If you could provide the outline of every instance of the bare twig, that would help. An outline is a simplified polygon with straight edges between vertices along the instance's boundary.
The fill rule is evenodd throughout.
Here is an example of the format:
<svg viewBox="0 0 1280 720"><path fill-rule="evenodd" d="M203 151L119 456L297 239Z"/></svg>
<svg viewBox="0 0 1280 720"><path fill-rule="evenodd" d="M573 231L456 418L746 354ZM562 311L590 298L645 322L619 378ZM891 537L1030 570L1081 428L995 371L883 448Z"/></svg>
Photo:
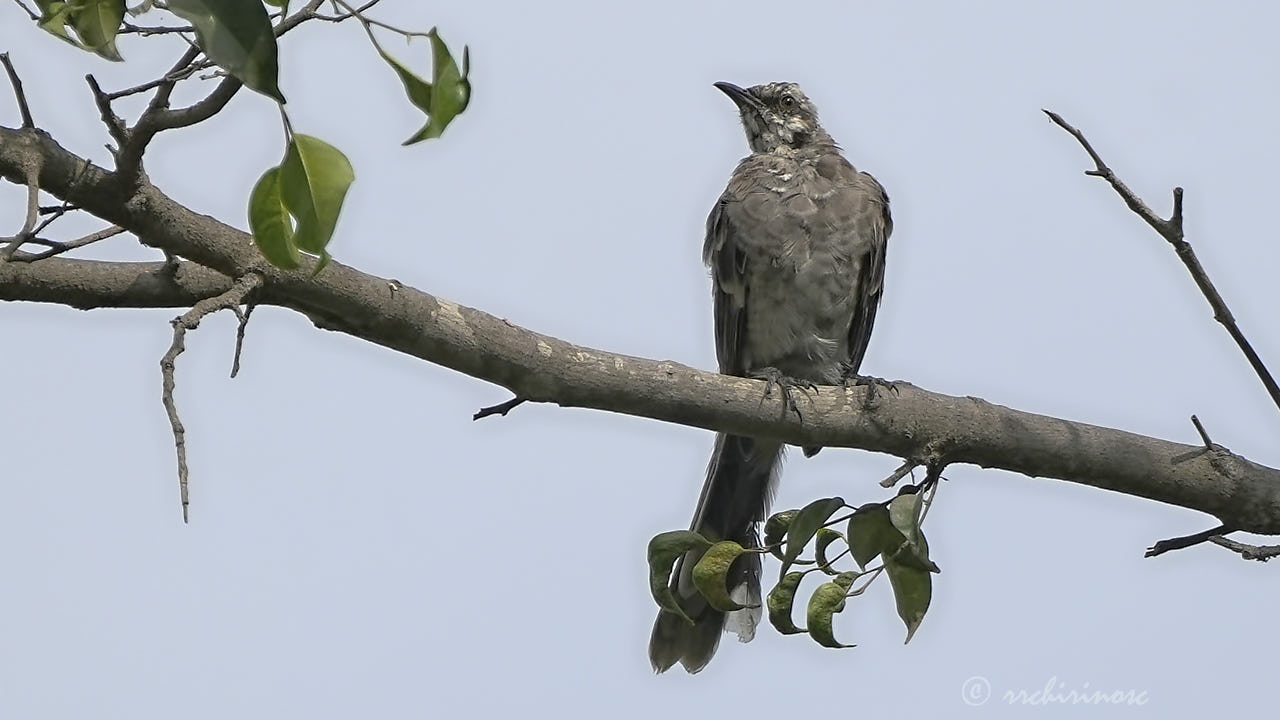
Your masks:
<svg viewBox="0 0 1280 720"><path fill-rule="evenodd" d="M30 254L26 253L14 256L12 260L16 262L34 262L65 253L72 250L124 233L124 229L118 226L112 226L74 240L62 243L53 243L41 242L50 248L39 253Z"/></svg>
<svg viewBox="0 0 1280 720"><path fill-rule="evenodd" d="M6 247L0 248L0 260L7 260L14 256L18 249L33 237L35 227L39 217L39 177L43 164L43 160L30 160L24 169L24 182L28 191L28 197L27 208L23 224L19 232L10 238L0 238L0 242L4 242Z"/></svg>
<svg viewBox="0 0 1280 720"><path fill-rule="evenodd" d="M32 10L21 0L13 0L22 10L26 12L31 21L38 21L41 16Z"/></svg>
<svg viewBox="0 0 1280 720"><path fill-rule="evenodd" d="M913 471L920 464L917 462L908 458L904 463L885 479L880 482L881 487L888 488L892 487Z"/></svg>
<svg viewBox="0 0 1280 720"><path fill-rule="evenodd" d="M22 121L21 127L25 129L34 128L34 124L22 83L11 61L8 52L0 53L0 61L3 65L7 74L15 95Z"/></svg>
<svg viewBox="0 0 1280 720"><path fill-rule="evenodd" d="M1214 536L1208 539L1215 544L1240 554L1243 559L1265 562L1280 555L1280 545L1258 546L1242 543L1219 536Z"/></svg>
<svg viewBox="0 0 1280 720"><path fill-rule="evenodd" d="M1214 448L1214 444L1203 425L1196 415L1191 415L1191 421L1199 434L1206 450L1211 450Z"/></svg>
<svg viewBox="0 0 1280 720"><path fill-rule="evenodd" d="M23 245L36 245L48 248L60 247L61 243L38 236L32 236L23 241ZM20 251L16 251L13 256L7 259L17 262L21 262L20 258L27 253Z"/></svg>
<svg viewBox="0 0 1280 720"><path fill-rule="evenodd" d="M318 13L314 14L316 19L330 22L339 23L357 16L378 4L382 0L371 0L358 8L344 14L340 12L338 7L339 3L333 1L332 3L335 14L331 16L327 16Z"/></svg>
<svg viewBox="0 0 1280 720"><path fill-rule="evenodd" d="M1175 187L1173 191L1173 210L1169 219L1163 219L1153 211L1109 168L1080 131L1069 124L1058 114L1045 110L1046 115L1056 124L1074 137L1088 154L1095 165L1095 169L1086 171L1087 175L1099 177L1107 181L1131 210L1171 244L1211 306L1216 321L1223 325L1247 359L1267 390L1276 406L1280 409L1280 387L1239 328L1226 303L1209 278L1190 245L1184 238L1183 221L1183 188Z"/></svg>
<svg viewBox="0 0 1280 720"><path fill-rule="evenodd" d="M1226 525L1220 525L1212 529L1189 535L1158 541L1145 552L1144 557L1154 557L1170 551L1182 549L1203 543L1216 536L1226 534L1237 530Z"/></svg>
<svg viewBox="0 0 1280 720"><path fill-rule="evenodd" d="M78 209L65 202L61 206L51 207L47 209L43 206L38 209L38 214L45 216L36 227L31 232L32 236L37 236L68 212Z"/></svg>
<svg viewBox="0 0 1280 720"><path fill-rule="evenodd" d="M193 62L180 69L171 71L160 77L142 84L121 90L108 93L107 97L112 101L151 90L161 86L167 83L180 81L189 77L199 71L214 66L213 62L206 59L197 62Z"/></svg>
<svg viewBox="0 0 1280 720"><path fill-rule="evenodd" d="M141 26L126 22L124 22L118 32L118 34L136 34L144 37L154 35L180 33L193 33L196 29L191 26Z"/></svg>
<svg viewBox="0 0 1280 720"><path fill-rule="evenodd" d="M116 143L116 148L108 147L114 157L118 157L120 148L123 148L128 141L129 134L125 124L111 106L111 101L108 95L103 91L93 75L89 74L85 78L90 87L102 121L106 125L110 135Z"/></svg>
<svg viewBox="0 0 1280 720"><path fill-rule="evenodd" d="M29 159L23 168L23 183L27 188L27 205L23 223L19 232L9 238L0 238L0 261L11 259L23 244L31 240L38 231L36 227L40 214L39 196L40 190L40 173L44 166L43 159ZM34 125L21 80L14 67L7 52L0 54L0 62L4 67L14 92L22 120L22 131L34 131Z"/></svg>
<svg viewBox="0 0 1280 720"><path fill-rule="evenodd" d="M514 397L512 399L496 405L483 408L473 415L473 420L479 420L492 415L497 415L506 416L508 412L526 402L528 398Z"/></svg>
<svg viewBox="0 0 1280 720"><path fill-rule="evenodd" d="M183 519L185 524L189 519L188 469L186 458L185 430L179 417L173 395L175 386L175 360L185 349L185 335L187 331L195 329L204 317L220 310L235 308L243 302L246 296L263 284L263 277L255 272L250 272L236 280L232 288L224 293L198 302L187 312L172 321L173 337L171 345L160 361L162 373L162 401L174 435Z"/></svg>
<svg viewBox="0 0 1280 720"><path fill-rule="evenodd" d="M307 4L292 15L281 20L276 26L274 31L277 38L278 38L305 22L316 19L321 19L322 17L317 11L320 6L324 3L324 0L311 0Z"/></svg>
<svg viewBox="0 0 1280 720"><path fill-rule="evenodd" d="M381 21L364 16L364 11L372 7L377 2L370 2L359 8L354 7L343 0L334 0L334 4L341 7L347 11L347 15L339 15L329 19L334 22L340 22L351 17L357 18L363 26L377 48L377 41L373 39L371 27L376 26L407 38L431 38L431 32L424 32L408 31ZM379 52L383 52L379 46Z"/></svg>
<svg viewBox="0 0 1280 720"><path fill-rule="evenodd" d="M257 306L256 303L250 301L243 312L237 307L233 307L239 320L237 331L233 361L230 377L233 379L237 377L240 367L241 355L248 322L252 313Z"/></svg>

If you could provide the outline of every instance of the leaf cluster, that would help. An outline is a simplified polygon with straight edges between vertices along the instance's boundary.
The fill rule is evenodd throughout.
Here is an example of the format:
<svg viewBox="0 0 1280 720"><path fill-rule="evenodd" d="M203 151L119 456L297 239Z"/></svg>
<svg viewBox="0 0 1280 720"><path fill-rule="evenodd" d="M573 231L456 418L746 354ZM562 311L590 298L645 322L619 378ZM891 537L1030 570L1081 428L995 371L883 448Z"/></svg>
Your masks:
<svg viewBox="0 0 1280 720"><path fill-rule="evenodd" d="M663 611L675 613L691 623L672 590L671 575L678 559L695 563L691 574L694 586L712 608L728 613L744 607L732 599L727 585L731 566L743 553L770 552L780 563L779 579L766 598L769 621L780 634L806 633L823 647L850 647L834 638L833 617L844 610L849 598L860 596L880 574L888 575L898 613L907 629L906 642L912 638L930 606L933 574L941 571L929 556L929 547L921 526L928 501L920 487L908 485L894 499L853 508L840 497L818 499L801 508L776 513L766 521L763 548L748 548L735 541L713 542L696 532L686 530L661 533L650 540L648 554L651 593ZM810 573L820 573L829 578L812 591L805 606L806 627L798 627L793 620L794 608L802 580ZM832 519L841 509L852 509L851 513ZM792 570L797 566L810 566L805 570ZM881 564L871 566L878 557Z"/></svg>

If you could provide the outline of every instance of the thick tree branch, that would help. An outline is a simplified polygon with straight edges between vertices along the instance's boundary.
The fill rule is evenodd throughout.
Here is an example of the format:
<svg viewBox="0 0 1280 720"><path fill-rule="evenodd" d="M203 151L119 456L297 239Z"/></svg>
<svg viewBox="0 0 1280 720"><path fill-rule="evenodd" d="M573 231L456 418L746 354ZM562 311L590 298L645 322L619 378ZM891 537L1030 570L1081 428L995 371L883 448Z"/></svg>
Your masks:
<svg viewBox="0 0 1280 720"><path fill-rule="evenodd" d="M0 176L23 185L26 169L38 162L44 191L134 233L143 242L213 269L221 279L182 263L175 281L156 280L159 264L90 263L56 258L23 265L0 264L0 298L56 302L83 307L185 304L193 295L227 291L231 278L258 271L264 280L255 302L291 308L307 315L320 327L343 332L505 387L528 400L612 411L720 431L775 438L800 446L843 446L883 452L926 464L967 463L1033 476L1057 478L1191 508L1216 516L1223 525L1261 534L1280 534L1280 473L1217 447L1209 449L1008 409L977 398L940 395L900 382L897 394L880 392L869 402L867 388L820 387L801 423L777 398L762 400L765 383L696 370L679 364L605 353L519 328L499 318L333 262L314 279L309 268L289 272L265 265L245 233L182 206L145 181L126 186L110 173L66 151L46 135L0 128Z"/></svg>
<svg viewBox="0 0 1280 720"><path fill-rule="evenodd" d="M64 305L83 310L102 308L165 308L188 307L203 299L225 292L233 286L231 278L191 262L182 262L174 269L164 262L105 262L75 259L53 258L29 264L0 262L0 300L11 301L20 300Z"/></svg>

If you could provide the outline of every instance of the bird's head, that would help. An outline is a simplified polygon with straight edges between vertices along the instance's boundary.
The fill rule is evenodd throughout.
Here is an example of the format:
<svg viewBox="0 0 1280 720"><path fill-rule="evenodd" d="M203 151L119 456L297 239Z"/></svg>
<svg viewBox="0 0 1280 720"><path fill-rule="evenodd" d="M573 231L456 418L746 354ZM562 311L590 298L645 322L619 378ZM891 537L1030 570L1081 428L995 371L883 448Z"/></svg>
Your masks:
<svg viewBox="0 0 1280 720"><path fill-rule="evenodd" d="M817 109L795 83L775 82L743 88L728 82L719 82L714 85L731 98L738 107L750 147L755 152L775 152L783 148L798 149L814 143L832 143L831 139L818 122Z"/></svg>

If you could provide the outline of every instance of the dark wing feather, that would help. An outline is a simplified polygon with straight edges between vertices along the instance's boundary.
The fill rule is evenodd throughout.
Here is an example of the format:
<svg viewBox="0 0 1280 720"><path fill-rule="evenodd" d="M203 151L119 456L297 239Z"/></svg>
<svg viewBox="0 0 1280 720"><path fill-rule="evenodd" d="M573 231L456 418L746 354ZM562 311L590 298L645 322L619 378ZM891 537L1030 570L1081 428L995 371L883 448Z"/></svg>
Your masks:
<svg viewBox="0 0 1280 720"><path fill-rule="evenodd" d="M855 375L859 370L871 336L877 310L882 296L888 238L892 231L892 221L887 194L881 185L869 174L860 173L858 181L866 187L868 203L859 224L859 232L868 234L867 250L861 262L861 268L856 286L857 297L849 333L849 375Z"/></svg>
<svg viewBox="0 0 1280 720"><path fill-rule="evenodd" d="M747 289L745 281L747 257L735 239L735 232L724 210L728 198L722 197L709 215L703 253L703 260L711 269L713 291L716 349L719 369L722 374L742 376L745 372L742 348L745 342Z"/></svg>

